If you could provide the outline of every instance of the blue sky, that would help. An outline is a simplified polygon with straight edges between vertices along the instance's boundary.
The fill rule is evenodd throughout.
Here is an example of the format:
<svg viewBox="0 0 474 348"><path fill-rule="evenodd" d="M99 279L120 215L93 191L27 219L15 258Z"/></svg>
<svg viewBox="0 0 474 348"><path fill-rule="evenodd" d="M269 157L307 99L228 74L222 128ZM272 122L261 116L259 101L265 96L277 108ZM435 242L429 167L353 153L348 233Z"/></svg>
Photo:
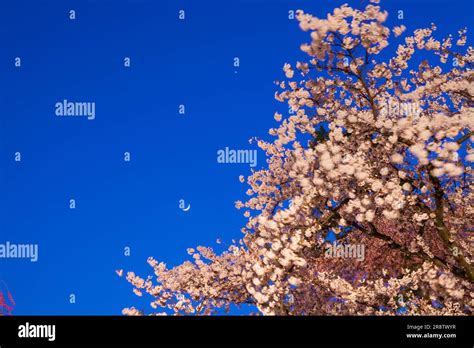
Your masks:
<svg viewBox="0 0 474 348"><path fill-rule="evenodd" d="M146 302L133 295L129 284L115 275L115 268L131 269L142 275L150 274L146 258L152 256L173 266L188 258L186 248L198 245L214 245L217 238L227 241L239 238L245 221L241 212L234 208L234 201L245 198L246 185L238 182L238 175L251 173L248 164L217 164L217 151L226 147L234 149L255 149L248 141L252 136L267 137L268 129L274 126L273 113L287 108L274 100L274 80L283 78L282 64L304 58L298 47L308 38L288 16L288 10L301 9L322 16L345 1L314 0L308 1L284 0L172 1L133 0L95 1L43 1L3 0L0 5L0 71L1 75L0 148L0 243L38 243L39 261L0 259L0 279L7 283L17 303L14 314L120 314L122 308L133 305L146 308ZM472 24L473 2L434 0L393 0L381 3L390 13L389 22L406 25L409 31L436 22L441 36ZM96 119L55 117L55 103L63 100L96 102ZM178 206L181 198L192 208L184 213ZM257 168L265 167L265 158L259 152ZM123 57L131 57L131 68L123 67ZM179 21L177 12L185 9L186 20ZM14 152L21 152L22 162L14 162ZM14 57L21 57L21 69L14 66ZM68 19L69 10L76 10L76 20ZM69 199L76 199L76 209L69 209ZM395 13L404 10L404 20L397 20ZM185 104L185 116L178 113L179 104ZM128 150L132 160L126 163L122 157ZM367 1L348 1L354 8ZM76 304L69 303L69 294L76 294ZM233 67L234 57L240 58L240 68ZM124 247L131 247L131 256L124 256Z"/></svg>

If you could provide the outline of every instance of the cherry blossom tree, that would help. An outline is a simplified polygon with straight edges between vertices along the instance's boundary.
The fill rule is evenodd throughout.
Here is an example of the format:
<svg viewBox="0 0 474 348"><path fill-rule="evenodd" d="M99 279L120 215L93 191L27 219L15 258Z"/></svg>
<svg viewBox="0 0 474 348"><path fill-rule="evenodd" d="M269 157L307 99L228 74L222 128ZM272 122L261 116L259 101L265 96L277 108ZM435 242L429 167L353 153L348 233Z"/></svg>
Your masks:
<svg viewBox="0 0 474 348"><path fill-rule="evenodd" d="M12 313L16 304L10 291L7 285L4 281L0 280L0 316L12 315Z"/></svg>
<svg viewBox="0 0 474 348"><path fill-rule="evenodd" d="M466 48L466 29L440 40L435 38L436 26L415 30L413 34L404 36L405 26L390 28L384 25L388 15L374 0L361 11L345 5L337 8L323 20L299 10L297 17L301 29L310 34L309 42L300 46L307 56L306 61L283 65L286 80L277 82L276 99L293 108L289 115L274 113L278 125L271 129L272 141L257 140L259 147L266 153L268 166L251 174L247 179L249 200L235 203L248 220L240 240L218 255L209 247L187 249L193 260L169 269L164 263L148 258L155 275L143 278L130 271L125 278L133 285L135 294L151 296L151 307L158 313L165 308L176 314L211 314L234 305L253 304L264 315L425 315L472 314L474 302L473 239L474 203L471 164L474 160L474 100L473 47ZM328 256L328 247L364 245L364 259L349 257L343 253ZM146 312L133 307L122 310L126 315L140 315Z"/></svg>

